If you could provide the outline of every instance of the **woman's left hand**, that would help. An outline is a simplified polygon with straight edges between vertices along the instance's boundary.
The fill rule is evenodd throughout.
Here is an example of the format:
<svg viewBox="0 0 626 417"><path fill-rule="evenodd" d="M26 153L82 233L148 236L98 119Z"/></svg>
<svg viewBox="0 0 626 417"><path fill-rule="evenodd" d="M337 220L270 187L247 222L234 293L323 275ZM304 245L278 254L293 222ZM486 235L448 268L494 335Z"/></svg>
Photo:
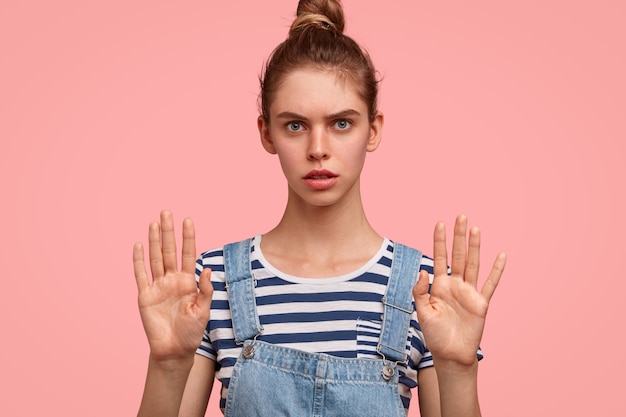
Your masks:
<svg viewBox="0 0 626 417"><path fill-rule="evenodd" d="M427 271L420 271L419 279L413 290L413 294L420 326L424 334L425 342L432 355L436 365L451 364L465 366L473 366L477 360L477 352L481 339L490 300L495 291L505 266L506 256L503 252L497 257L481 290L477 288L479 269L480 235L478 228L474 227L469 232L469 242L467 246L467 218L461 215L456 218L452 251L451 274L447 273L448 260L446 246L446 234L443 222L437 223L434 233L434 277L429 296L428 292L429 280Z"/></svg>

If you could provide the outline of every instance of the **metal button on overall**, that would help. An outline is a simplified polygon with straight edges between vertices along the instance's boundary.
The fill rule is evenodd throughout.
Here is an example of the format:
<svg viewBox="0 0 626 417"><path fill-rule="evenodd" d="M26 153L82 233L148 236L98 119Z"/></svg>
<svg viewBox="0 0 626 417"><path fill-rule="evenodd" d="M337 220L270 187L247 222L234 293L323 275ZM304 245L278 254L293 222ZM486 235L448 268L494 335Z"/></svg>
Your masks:
<svg viewBox="0 0 626 417"><path fill-rule="evenodd" d="M384 379L388 381L392 378L395 372L394 367L393 367L389 365L385 365L381 373Z"/></svg>
<svg viewBox="0 0 626 417"><path fill-rule="evenodd" d="M253 357L255 352L255 349L253 345L248 345L243 348L243 354L244 358L249 359Z"/></svg>

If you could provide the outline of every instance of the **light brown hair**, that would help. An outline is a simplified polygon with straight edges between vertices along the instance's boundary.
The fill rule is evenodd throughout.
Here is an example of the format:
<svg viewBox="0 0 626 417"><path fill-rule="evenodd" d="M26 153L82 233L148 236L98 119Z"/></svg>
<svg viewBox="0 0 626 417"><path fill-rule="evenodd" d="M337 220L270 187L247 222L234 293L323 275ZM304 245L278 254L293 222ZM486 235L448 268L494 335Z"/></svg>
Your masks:
<svg viewBox="0 0 626 417"><path fill-rule="evenodd" d="M304 68L311 68L332 71L354 83L361 97L367 105L369 118L372 122L377 113L378 80L374 66L368 54L351 38L344 34L345 21L342 4L339 0L299 0L297 15L290 29L287 39L275 48L266 64L264 73L260 80L261 87L260 100L260 112L265 121L269 123L269 108L273 97L285 76L293 70Z"/></svg>

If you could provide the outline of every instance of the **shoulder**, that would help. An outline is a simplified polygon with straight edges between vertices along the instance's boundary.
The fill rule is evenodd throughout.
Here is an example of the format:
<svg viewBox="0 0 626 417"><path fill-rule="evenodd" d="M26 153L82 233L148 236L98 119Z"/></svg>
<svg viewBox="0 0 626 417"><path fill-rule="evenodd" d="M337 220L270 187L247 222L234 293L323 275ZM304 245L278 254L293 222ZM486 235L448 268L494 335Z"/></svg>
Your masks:
<svg viewBox="0 0 626 417"><path fill-rule="evenodd" d="M210 268L214 271L219 271L223 272L224 256L224 247L218 247L204 252L198 257L197 262L197 266L202 269L206 268Z"/></svg>
<svg viewBox="0 0 626 417"><path fill-rule="evenodd" d="M255 238L244 239L244 240L227 244L201 253L196 262L196 273L198 274L205 268L210 268L212 271L212 276L218 275L223 276L225 259L224 258L225 248L230 245L245 243L250 244L250 251L254 253L254 246Z"/></svg>
<svg viewBox="0 0 626 417"><path fill-rule="evenodd" d="M434 266L433 258L425 254L420 250L416 248L401 243L393 240L389 239L390 245L388 250L392 259L393 259L393 253L396 247L403 246L407 250L416 254L420 257L420 270L426 270L429 274L433 274L433 264Z"/></svg>

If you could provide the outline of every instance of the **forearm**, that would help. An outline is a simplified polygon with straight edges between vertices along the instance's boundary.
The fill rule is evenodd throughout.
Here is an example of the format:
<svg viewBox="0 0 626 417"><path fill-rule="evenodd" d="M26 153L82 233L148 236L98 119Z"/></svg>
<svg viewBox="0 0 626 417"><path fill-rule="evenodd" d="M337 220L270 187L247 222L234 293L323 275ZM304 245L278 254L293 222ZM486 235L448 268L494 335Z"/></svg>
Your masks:
<svg viewBox="0 0 626 417"><path fill-rule="evenodd" d="M478 363L476 362L470 366L464 366L456 364L444 363L437 364L435 360L435 367L437 374L442 417L480 417L481 415L478 398L477 387L477 381Z"/></svg>
<svg viewBox="0 0 626 417"><path fill-rule="evenodd" d="M188 359L165 362L159 362L150 358L144 391L140 408L137 417L177 417L178 415L186 384L193 364L194 358L192 357Z"/></svg>

